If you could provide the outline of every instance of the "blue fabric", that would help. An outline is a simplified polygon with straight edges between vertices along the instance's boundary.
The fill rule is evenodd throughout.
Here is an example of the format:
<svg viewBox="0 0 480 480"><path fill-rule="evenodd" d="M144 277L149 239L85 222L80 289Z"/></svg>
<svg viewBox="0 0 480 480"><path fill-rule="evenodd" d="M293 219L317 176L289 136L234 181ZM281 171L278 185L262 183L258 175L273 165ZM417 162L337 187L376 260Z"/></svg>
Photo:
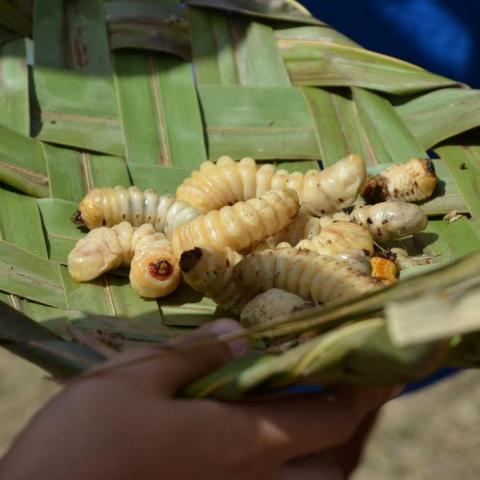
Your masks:
<svg viewBox="0 0 480 480"><path fill-rule="evenodd" d="M451 368L445 368L438 371L424 379L418 381L410 384L405 389L402 394L406 394L413 393L423 388L461 372L461 369Z"/></svg>
<svg viewBox="0 0 480 480"><path fill-rule="evenodd" d="M423 379L417 381L407 385L401 395L405 395L413 393L424 388L454 375L462 371L461 369L451 368L444 368ZM324 390L324 385L296 385L286 389L287 392L292 393L318 393Z"/></svg>
<svg viewBox="0 0 480 480"><path fill-rule="evenodd" d="M468 84L473 87L480 88L480 30L478 26L480 17L480 2L476 0L338 0L303 0L302 2L314 15L366 48L400 58L423 67L431 71Z"/></svg>

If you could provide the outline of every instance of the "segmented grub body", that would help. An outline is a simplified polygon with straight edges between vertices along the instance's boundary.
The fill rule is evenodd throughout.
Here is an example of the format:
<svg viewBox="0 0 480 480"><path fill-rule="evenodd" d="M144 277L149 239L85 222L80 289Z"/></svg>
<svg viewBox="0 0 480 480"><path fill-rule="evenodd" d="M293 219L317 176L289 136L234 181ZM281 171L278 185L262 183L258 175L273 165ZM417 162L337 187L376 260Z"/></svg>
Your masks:
<svg viewBox="0 0 480 480"><path fill-rule="evenodd" d="M298 211L299 206L297 194L292 189L284 189L265 193L262 197L255 198L213 211L196 218L190 222L179 226L172 235L172 245L175 253L179 258L183 251L190 250L197 246L209 246L219 249L227 247L240 252L247 250L265 238L275 234L287 226Z"/></svg>
<svg viewBox="0 0 480 480"><path fill-rule="evenodd" d="M76 223L84 223L89 230L102 226L112 226L127 221L134 226L140 226L146 223L152 224L156 231L165 233L169 238L174 229L179 225L187 222L200 215L199 211L184 202L176 200L173 195L167 194L160 196L153 190L149 189L142 191L135 187L124 188L120 186L112 188L100 188L91 190L80 203L79 211L72 220Z"/></svg>
<svg viewBox="0 0 480 480"><path fill-rule="evenodd" d="M372 269L369 257L364 250L356 249L348 249L344 250L334 257L347 263L354 268L359 272L365 275L371 276L372 272Z"/></svg>
<svg viewBox="0 0 480 480"><path fill-rule="evenodd" d="M352 222L346 221L334 221L331 224L320 230L319 234L310 239L306 239L299 242L295 247L314 251L322 255L330 255L335 256L346 250L356 249L364 251L368 256L372 256L374 248L372 236L368 230L362 226Z"/></svg>
<svg viewBox="0 0 480 480"><path fill-rule="evenodd" d="M347 263L329 256L323 256L311 251L293 248L284 248L275 250L268 250L248 255L234 267L234 280L240 285L255 294L260 293L272 288L279 288L296 294L306 300L312 300L316 303L326 303L355 297L382 287L383 283L379 280L361 273Z"/></svg>
<svg viewBox="0 0 480 480"><path fill-rule="evenodd" d="M83 238L78 241L68 257L68 267L70 274L75 281L80 282L90 281L108 271L113 270L121 266L129 266L133 257L136 245L142 238L153 235L155 232L153 225L146 224L136 228L127 222L123 222L110 228L106 227L97 228L91 231Z"/></svg>
<svg viewBox="0 0 480 480"><path fill-rule="evenodd" d="M132 286L140 295L148 297L160 297L166 295L175 289L180 280L180 273L178 263L173 255L170 243L163 234L155 232L154 227L150 224L144 224L137 229L127 222L123 222L110 228L102 227L90 231L85 237L78 241L68 257L68 269L73 279L78 282L86 282L118 267L131 265L130 278L132 282Z"/></svg>
<svg viewBox="0 0 480 480"><path fill-rule="evenodd" d="M413 158L406 162L393 165L387 168L378 175L368 177L365 187L362 194L368 203L373 204L385 201L398 199L410 202L420 201L430 197L433 193L435 189L437 180L434 165L431 159L427 159Z"/></svg>
<svg viewBox="0 0 480 480"><path fill-rule="evenodd" d="M267 191L288 188L295 190L299 196L300 203L319 215L334 212L351 205L363 187L366 176L365 164L362 158L357 155L350 155L324 170L310 170L304 174L299 172L290 173L286 170L276 168L270 164L257 165L252 158L245 158L238 162L227 156L223 156L215 163L208 161L202 163L199 170L193 172L177 189L177 198L197 208L206 212L262 195Z"/></svg>
<svg viewBox="0 0 480 480"><path fill-rule="evenodd" d="M358 206L351 212L350 217L353 221L368 228L373 236L374 240L381 243L396 238L401 238L422 230L427 226L428 221L426 216L420 208L416 204L400 201L391 201L370 205Z"/></svg>
<svg viewBox="0 0 480 480"><path fill-rule="evenodd" d="M273 288L256 296L246 304L242 310L240 318L242 325L246 327L268 323L269 321L315 306L312 302L305 300L299 296L281 289Z"/></svg>
<svg viewBox="0 0 480 480"><path fill-rule="evenodd" d="M239 312L241 309L253 296L250 292L236 284L233 278L233 271L234 267L242 258L242 256L230 248L224 248L218 249L210 247L197 248L183 252L180 258L180 266L184 279L191 287L212 299L225 310Z"/></svg>
<svg viewBox="0 0 480 480"><path fill-rule="evenodd" d="M275 248L281 243L285 242L291 245L296 245L304 239L311 239L320 233L322 226L322 219L327 217L318 218L313 216L302 207L301 206L299 212L288 226L275 235L268 237L257 245L255 246L254 251L258 251Z"/></svg>
<svg viewBox="0 0 480 480"><path fill-rule="evenodd" d="M255 247L255 252L271 248L276 248L280 242L286 242L294 246L309 248L315 237L324 238L322 232L327 231L335 223L344 225L346 238L343 239L341 233L335 240L333 248L338 241L340 248L357 248L348 239L353 239L348 230L358 233L358 243L362 238L367 241L367 234L356 227L346 226L348 222L360 225L369 231L373 240L379 243L385 242L395 238L401 238L424 229L428 223L427 218L418 205L401 201L390 201L372 205L363 205L355 207L351 213L339 212L319 218L311 215L302 208L288 227L271 237L267 238ZM358 248L365 248L358 245ZM319 249L314 249L320 253ZM344 246L340 246L343 242Z"/></svg>

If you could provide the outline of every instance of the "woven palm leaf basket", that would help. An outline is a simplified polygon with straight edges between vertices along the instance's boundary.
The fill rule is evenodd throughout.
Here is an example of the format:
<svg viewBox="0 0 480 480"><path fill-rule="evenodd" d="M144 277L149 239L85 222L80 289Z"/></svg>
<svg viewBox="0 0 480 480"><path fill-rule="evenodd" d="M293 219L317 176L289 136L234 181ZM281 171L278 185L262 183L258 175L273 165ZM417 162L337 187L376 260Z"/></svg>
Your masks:
<svg viewBox="0 0 480 480"><path fill-rule="evenodd" d="M400 241L411 255L426 255L432 262L405 270L396 286L338 304L314 308L247 331L256 346L252 354L190 385L183 394L231 399L301 384L353 383L378 385L411 382L444 367L475 367L480 359L479 319L480 241L478 236L480 163L480 92L406 62L367 50L315 18L294 0L142 0L21 0L0 0L0 344L60 377L74 376L103 361L99 343L113 350L144 342L163 344L219 316L215 303L184 284L174 293L158 300L145 300L132 290L125 271L115 271L88 283L75 283L66 268L68 254L86 232L70 221L81 200L94 187L132 186L175 194L177 186L205 161L228 155L237 160L247 156L294 171L325 168L352 153L362 156L370 175L414 157L431 158L439 180L434 195L419 206L430 218L426 229ZM309 332L305 340L272 354L261 349L268 339Z"/></svg>

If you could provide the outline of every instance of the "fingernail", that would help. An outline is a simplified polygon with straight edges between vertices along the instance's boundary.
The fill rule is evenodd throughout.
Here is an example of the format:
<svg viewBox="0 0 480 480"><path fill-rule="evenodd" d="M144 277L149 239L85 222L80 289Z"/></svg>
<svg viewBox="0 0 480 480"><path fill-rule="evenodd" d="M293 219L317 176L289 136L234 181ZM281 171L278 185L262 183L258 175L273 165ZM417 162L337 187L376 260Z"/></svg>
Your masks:
<svg viewBox="0 0 480 480"><path fill-rule="evenodd" d="M243 330L243 327L237 322L231 319L220 319L208 324L203 327L205 331L216 336L219 336ZM237 338L226 343L230 349L235 358L241 357L247 353L249 349L249 341L245 338Z"/></svg>

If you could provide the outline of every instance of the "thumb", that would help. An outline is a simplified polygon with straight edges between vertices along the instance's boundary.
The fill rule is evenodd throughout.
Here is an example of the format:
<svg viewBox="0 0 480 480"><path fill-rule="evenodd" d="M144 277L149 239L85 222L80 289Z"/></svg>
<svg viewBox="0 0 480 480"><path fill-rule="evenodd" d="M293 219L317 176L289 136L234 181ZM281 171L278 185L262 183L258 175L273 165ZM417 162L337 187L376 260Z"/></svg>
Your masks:
<svg viewBox="0 0 480 480"><path fill-rule="evenodd" d="M183 338L172 346L161 359L157 365L157 384L165 395L174 395L180 388L232 360L245 354L249 349L248 341L243 338L223 343L198 343L200 339L218 336L243 329L240 324L230 319L221 319L205 325L199 329L194 334Z"/></svg>

